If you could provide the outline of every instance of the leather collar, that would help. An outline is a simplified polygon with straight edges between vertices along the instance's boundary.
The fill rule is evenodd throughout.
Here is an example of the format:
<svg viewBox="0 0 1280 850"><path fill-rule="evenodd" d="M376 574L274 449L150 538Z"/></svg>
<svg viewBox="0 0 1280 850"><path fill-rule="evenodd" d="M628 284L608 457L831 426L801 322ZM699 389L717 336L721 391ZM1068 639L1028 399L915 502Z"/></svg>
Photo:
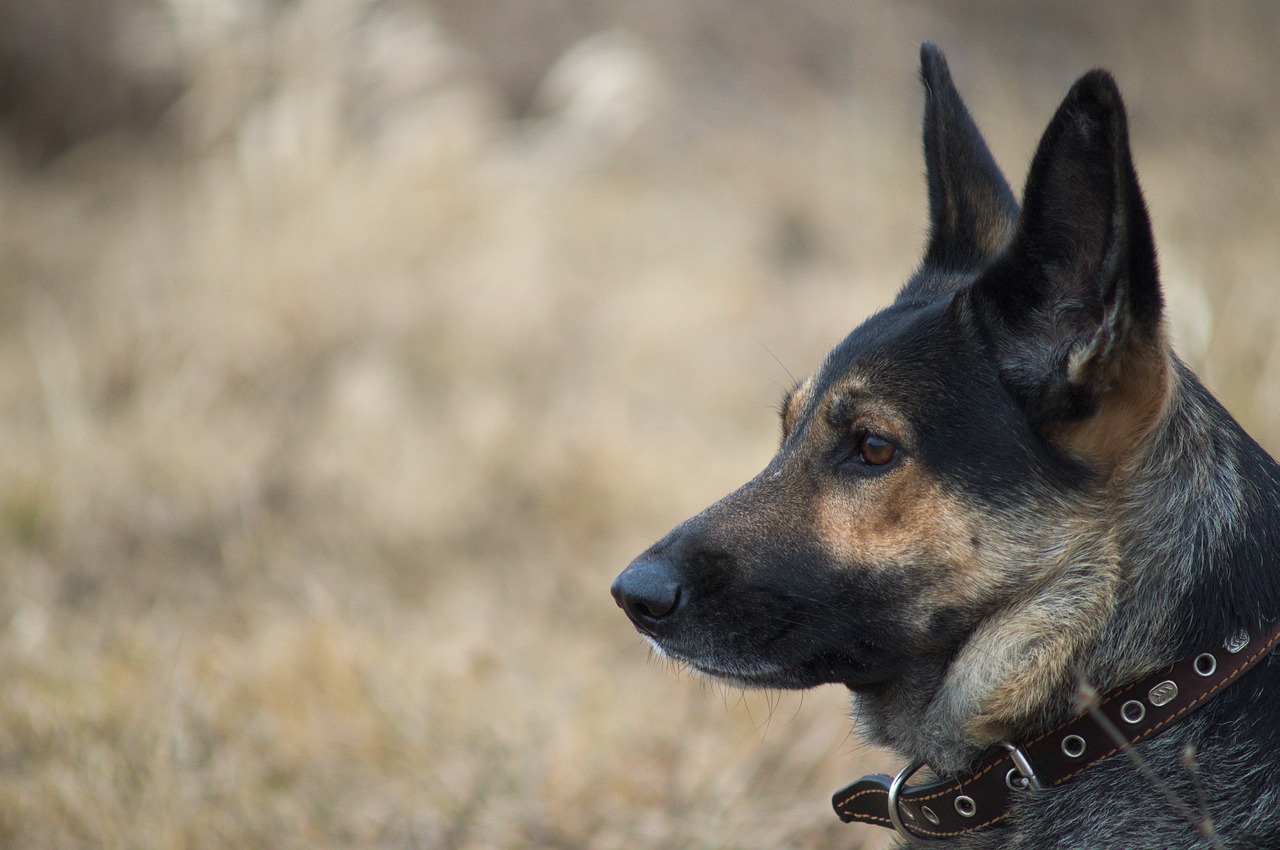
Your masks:
<svg viewBox="0 0 1280 850"><path fill-rule="evenodd" d="M919 842L958 836L1001 822L1007 817L1015 791L1053 787L1068 781L1081 772L1125 747L1157 734L1194 711L1264 657L1280 640L1280 623L1267 628L1237 631L1220 647L1183 660L1104 696L1092 708L1043 734L1021 744L1008 743L965 775L910 787L904 784L923 764L914 762L893 778L880 773L866 776L835 794L831 803L844 822L861 822L896 828L908 839Z"/></svg>

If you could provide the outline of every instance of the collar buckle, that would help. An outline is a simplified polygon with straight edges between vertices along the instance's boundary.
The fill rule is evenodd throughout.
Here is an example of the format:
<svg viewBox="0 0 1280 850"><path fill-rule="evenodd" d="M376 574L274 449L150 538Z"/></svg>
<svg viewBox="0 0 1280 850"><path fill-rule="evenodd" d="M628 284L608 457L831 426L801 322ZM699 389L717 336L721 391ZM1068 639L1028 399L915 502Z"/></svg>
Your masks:
<svg viewBox="0 0 1280 850"><path fill-rule="evenodd" d="M908 779L925 765L924 760L915 760L902 769L893 777L888 790L888 815L894 827L898 834L912 843L923 844L930 844L939 842L943 839L927 837L911 831L903 820L899 799ZM906 815L914 821L914 816L908 811Z"/></svg>

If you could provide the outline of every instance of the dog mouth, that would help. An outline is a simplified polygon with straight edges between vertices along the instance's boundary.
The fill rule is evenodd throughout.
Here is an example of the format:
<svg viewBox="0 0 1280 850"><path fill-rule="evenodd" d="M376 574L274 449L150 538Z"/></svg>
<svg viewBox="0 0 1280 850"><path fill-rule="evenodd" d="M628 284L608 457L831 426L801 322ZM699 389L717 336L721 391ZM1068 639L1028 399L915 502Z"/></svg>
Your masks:
<svg viewBox="0 0 1280 850"><path fill-rule="evenodd" d="M848 652L840 650L819 650L784 661L745 657L739 654L701 651L692 652L683 647L646 635L646 639L659 656L676 662L701 675L740 687L752 689L807 689L826 684L842 684L852 689L880 683L884 677L875 673L870 665L858 657L864 653L873 655L877 647L869 641L859 642L861 652Z"/></svg>
<svg viewBox="0 0 1280 850"><path fill-rule="evenodd" d="M704 676L748 687L767 687L770 682L790 678L786 666L764 662L748 662L741 659L725 659L714 656L708 657L701 653L687 653L665 644L654 637L646 635L646 639L659 657L672 660Z"/></svg>

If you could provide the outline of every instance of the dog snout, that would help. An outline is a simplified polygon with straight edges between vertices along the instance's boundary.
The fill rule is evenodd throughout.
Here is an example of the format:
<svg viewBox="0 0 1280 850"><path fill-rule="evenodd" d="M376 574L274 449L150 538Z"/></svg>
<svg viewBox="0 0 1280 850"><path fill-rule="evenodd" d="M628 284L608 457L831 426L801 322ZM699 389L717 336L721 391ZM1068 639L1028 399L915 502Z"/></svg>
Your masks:
<svg viewBox="0 0 1280 850"><path fill-rule="evenodd" d="M682 586L671 563L662 556L643 555L626 568L614 581L611 587L612 596L637 628L646 634L657 635L673 621L682 601Z"/></svg>

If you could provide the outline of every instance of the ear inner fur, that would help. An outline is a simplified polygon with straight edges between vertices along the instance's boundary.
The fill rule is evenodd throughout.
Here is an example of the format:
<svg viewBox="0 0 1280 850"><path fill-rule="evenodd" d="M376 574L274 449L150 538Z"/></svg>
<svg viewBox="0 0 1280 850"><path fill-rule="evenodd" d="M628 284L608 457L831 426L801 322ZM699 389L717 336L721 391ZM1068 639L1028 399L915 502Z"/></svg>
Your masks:
<svg viewBox="0 0 1280 850"><path fill-rule="evenodd" d="M926 42L920 49L920 74L926 97L922 136L929 198L930 232L923 267L939 270L976 269L1005 249L1016 230L1019 205L953 82L945 58L935 46Z"/></svg>
<svg viewBox="0 0 1280 850"><path fill-rule="evenodd" d="M1163 417L1170 401L1172 362L1162 325L1154 340L1133 340L1123 350L1113 353L1108 371L1101 386L1100 399L1095 413L1086 419L1061 425L1049 432L1054 441L1067 451L1110 473L1116 473L1131 465L1145 439Z"/></svg>

